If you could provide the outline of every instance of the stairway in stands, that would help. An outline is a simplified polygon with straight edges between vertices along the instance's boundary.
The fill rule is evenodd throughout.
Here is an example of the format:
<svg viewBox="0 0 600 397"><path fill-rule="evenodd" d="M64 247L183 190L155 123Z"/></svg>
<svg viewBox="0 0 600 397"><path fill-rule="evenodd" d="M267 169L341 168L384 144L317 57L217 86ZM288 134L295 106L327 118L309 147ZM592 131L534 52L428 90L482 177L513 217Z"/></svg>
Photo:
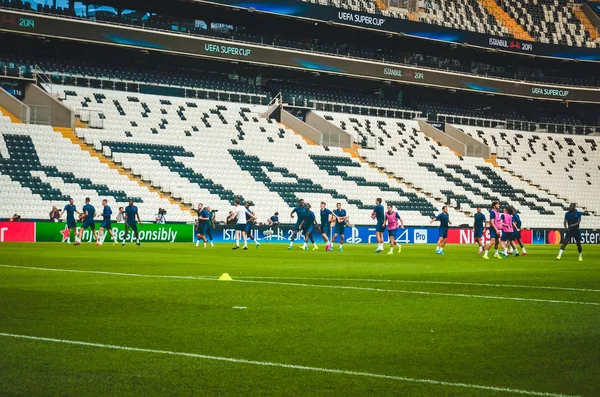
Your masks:
<svg viewBox="0 0 600 397"><path fill-rule="evenodd" d="M93 157L97 158L101 163L105 164L110 168L115 170L141 186L156 194L160 197L169 201L171 204L179 206L182 211L190 213L190 215L195 216L195 210L189 205L187 205L167 194L147 183L139 177L134 175L120 165L115 163L103 155L100 151L96 150L90 145L87 144L76 135L73 129L69 128L63 128L53 127L54 131L58 132L66 138L70 140L84 151L88 152ZM87 124L76 118L76 128L88 128Z"/></svg>
<svg viewBox="0 0 600 397"><path fill-rule="evenodd" d="M574 6L572 10L576 17L581 22L585 29L589 34L591 39L597 40L599 36L598 34L598 30L595 25L591 22L587 16L581 8L581 6Z"/></svg>
<svg viewBox="0 0 600 397"><path fill-rule="evenodd" d="M495 0L478 0L490 14L494 16L498 22L498 23L507 28L509 32L516 38L521 40L534 41L528 32L527 32L512 18L497 4Z"/></svg>

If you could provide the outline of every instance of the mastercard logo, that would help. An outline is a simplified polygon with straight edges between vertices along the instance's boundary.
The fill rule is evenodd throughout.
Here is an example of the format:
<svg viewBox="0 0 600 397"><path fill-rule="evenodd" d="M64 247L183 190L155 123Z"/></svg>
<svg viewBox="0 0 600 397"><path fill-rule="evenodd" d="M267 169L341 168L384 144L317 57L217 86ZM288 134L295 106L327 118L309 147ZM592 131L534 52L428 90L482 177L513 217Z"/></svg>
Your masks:
<svg viewBox="0 0 600 397"><path fill-rule="evenodd" d="M552 231L548 231L547 240L548 244L560 244L561 242L562 235L560 231L554 230L550 230Z"/></svg>

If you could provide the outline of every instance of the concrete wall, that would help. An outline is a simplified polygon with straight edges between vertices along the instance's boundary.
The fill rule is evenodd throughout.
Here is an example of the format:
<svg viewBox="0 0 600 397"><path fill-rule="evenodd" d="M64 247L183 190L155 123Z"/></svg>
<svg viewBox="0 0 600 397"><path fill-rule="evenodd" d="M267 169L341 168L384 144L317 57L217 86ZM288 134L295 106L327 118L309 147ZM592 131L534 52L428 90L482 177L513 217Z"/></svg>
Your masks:
<svg viewBox="0 0 600 397"><path fill-rule="evenodd" d="M339 147L346 148L351 148L353 143L352 136L347 132L326 120L319 115L311 111L308 111L306 117L306 123L323 134L323 140L324 144L331 142L339 142ZM334 146L332 143L327 146Z"/></svg>
<svg viewBox="0 0 600 397"><path fill-rule="evenodd" d="M453 137L437 129L430 125L425 121L419 120L418 122L420 129L424 134L448 147L462 156L465 156L467 152L467 145Z"/></svg>
<svg viewBox="0 0 600 397"><path fill-rule="evenodd" d="M321 145L322 139L322 133L308 125L297 118L285 110L281 108L281 122L298 133L317 144L317 145Z"/></svg>
<svg viewBox="0 0 600 397"><path fill-rule="evenodd" d="M47 123L46 116L49 108L50 111L49 118L49 123L51 126L65 128L74 128L74 116L72 111L61 103L61 102L50 95L45 91L33 83L27 85L25 89L25 98L23 102L31 108L31 122L35 123L36 106L39 106L38 110L39 120L44 120L43 123Z"/></svg>
<svg viewBox="0 0 600 397"><path fill-rule="evenodd" d="M25 104L16 98L0 87L0 106L2 107L25 123L29 123L30 117L30 108L25 105Z"/></svg>
<svg viewBox="0 0 600 397"><path fill-rule="evenodd" d="M275 103L268 107L268 108L264 113L260 114L261 117L266 118L272 118L280 122L281 115L280 115L279 111L278 111L281 106L279 103Z"/></svg>
<svg viewBox="0 0 600 397"><path fill-rule="evenodd" d="M491 155L491 149L486 145L453 126L447 123L445 125L445 133L450 136L464 143L467 147L466 156L472 157L476 157L489 158Z"/></svg>
<svg viewBox="0 0 600 397"><path fill-rule="evenodd" d="M600 28L600 17L592 8L589 4L585 3L583 4L582 5L582 10L584 13L596 28Z"/></svg>

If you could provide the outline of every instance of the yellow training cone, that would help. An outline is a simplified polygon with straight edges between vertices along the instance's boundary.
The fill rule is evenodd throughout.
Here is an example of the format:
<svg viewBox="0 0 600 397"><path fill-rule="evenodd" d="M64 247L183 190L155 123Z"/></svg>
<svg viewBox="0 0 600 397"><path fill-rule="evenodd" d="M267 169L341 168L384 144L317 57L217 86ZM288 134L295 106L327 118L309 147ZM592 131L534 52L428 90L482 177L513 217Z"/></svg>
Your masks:
<svg viewBox="0 0 600 397"><path fill-rule="evenodd" d="M227 273L223 273L218 280L221 281L232 281L232 280L231 276Z"/></svg>

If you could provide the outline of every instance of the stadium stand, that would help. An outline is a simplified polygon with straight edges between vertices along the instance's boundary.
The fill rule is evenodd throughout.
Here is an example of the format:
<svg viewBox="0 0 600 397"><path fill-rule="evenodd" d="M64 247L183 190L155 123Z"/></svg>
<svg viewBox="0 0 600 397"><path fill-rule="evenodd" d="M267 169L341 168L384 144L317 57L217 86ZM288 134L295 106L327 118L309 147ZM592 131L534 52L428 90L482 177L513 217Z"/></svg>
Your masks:
<svg viewBox="0 0 600 397"><path fill-rule="evenodd" d="M490 14L487 11L479 1L475 0L462 0L458 1L446 0L436 0L430 2L428 7L425 8L420 20L426 23L435 23L439 25L456 29L467 30L480 33L486 33L498 36L508 36L509 33L507 28L500 25L496 19Z"/></svg>
<svg viewBox="0 0 600 397"><path fill-rule="evenodd" d="M52 205L60 205L71 194L80 203L85 196L110 198L113 205L133 198L140 203L142 218L151 220L157 208L168 208L170 220L191 221L190 207L202 202L225 211L236 197L255 202L261 216L292 206L300 194L314 204L322 200L345 203L354 223L369 223L374 196L396 205L409 225L422 225L446 202L456 224L467 224L475 208L495 199L518 208L531 226L548 227L557 225L569 201L576 200L592 213L589 225L598 225L592 192L597 183L596 138L559 136L554 139L560 149L545 150L542 141L553 137L535 130L592 134L598 127L568 128L564 126L600 126L599 114L592 105L552 103L458 93L421 87L393 87L389 85L313 74L309 76L228 65L219 70L211 63L190 59L187 66L179 66L176 59L163 59L150 66L140 57L135 64L125 59L108 64L100 49L85 62L69 56L57 58L54 43L43 43L49 47L43 54L25 50L0 54L0 75L32 77L41 69L54 84L46 87L91 128L77 128L75 132L17 123L3 118L2 130L2 179L13 193L21 187L26 197L25 211L13 208L23 201L9 200L13 206L1 207L0 218L18 211L26 217L38 217ZM285 104L318 110L330 122L353 135L354 149L315 146L287 127L262 116L273 95L280 93ZM500 167L491 159L461 157L420 131L417 119L440 120L450 123L478 125L482 119L481 127L464 127L466 132L492 147ZM479 2L466 0L455 3L434 0L429 23L469 25L469 29L501 32ZM410 52L410 61L464 68L465 62ZM163 88L185 88L178 93L189 97L170 96L168 89L159 96L139 93L142 85ZM340 2L326 4L371 12L380 12L371 1L367 7L362 1ZM48 157L48 147L71 155L78 160L69 162ZM360 46L347 48L356 56L369 56ZM369 48L370 54L384 58L395 54ZM485 71L487 63L465 63ZM286 45L287 38L283 34L272 41ZM510 127L530 130L526 133L504 130ZM168 24L157 18L157 25L169 30ZM528 169L534 158L542 166ZM551 130L549 123L565 124ZM558 72L551 78L568 78ZM550 177L562 173L562 179Z"/></svg>
<svg viewBox="0 0 600 397"><path fill-rule="evenodd" d="M511 16L539 42L581 47L598 48L598 43L594 40L581 22L574 14L572 1L562 0L541 1L535 0L496 0L502 7L506 9Z"/></svg>
<svg viewBox="0 0 600 397"><path fill-rule="evenodd" d="M566 0L496 0L499 6L507 10L508 14L531 35L534 40L541 42L593 48L597 48L598 44L586 30L584 24L573 15L572 7L573 3ZM430 0L425 3L425 8L419 10L418 15L419 21L464 30L509 37L513 35L506 26L502 26L494 16L490 14L480 2L473 0L448 1L444 0ZM330 0L299 0L314 3L369 13L390 16L403 19L409 19L407 12L397 8L382 8L377 6L375 1L363 0L348 1Z"/></svg>
<svg viewBox="0 0 600 397"><path fill-rule="evenodd" d="M298 193L314 204L324 200L329 202L340 201L348 208L353 223L369 223L374 197L381 196L387 201L395 203L410 223L419 225L426 222L440 203L354 158L340 149L310 145L303 138L284 126L259 116L267 107L180 98L165 98L157 96L75 87L53 86L54 91L64 98L64 103L80 114L87 112L79 106L87 101L96 114L104 117L103 129L77 128L77 135L96 149L158 188L182 199L186 204L211 203L211 207L227 210L235 197L251 200L263 216L294 205Z"/></svg>
<svg viewBox="0 0 600 397"><path fill-rule="evenodd" d="M114 208L122 206L132 198L138 205L143 220L153 220L158 208L168 209L169 218L175 221L188 221L192 219L191 213L183 211L179 206L140 185L121 174L100 158L92 156L59 131L47 126L19 124L5 116L0 116L0 193L1 209L0 218L7 218L16 212L24 218L35 219L44 218L53 204L62 209L69 197L73 197L77 205L82 206L85 197L90 197L95 203L106 197Z"/></svg>
<svg viewBox="0 0 600 397"><path fill-rule="evenodd" d="M274 35L267 28L229 25L213 29L209 26L196 26L195 20L178 17L169 17L142 12L134 12L118 15L107 11L94 13L93 16L73 13L68 10L45 5L33 11L83 18L99 22L117 23L181 33L215 37L222 39L276 46L314 52L319 52L410 65L415 65L481 75L490 75L504 78L580 86L591 86L596 87L600 85L597 74L581 67L565 69L561 66L543 68L527 66L495 64L488 59L471 60L466 57L458 57L452 53L442 55L440 49L424 55L422 49L406 50L406 42L401 45L390 44L385 41L378 43L378 48L374 48L371 43L362 43L333 35L313 35L308 31L291 31ZM458 29L464 24L477 26L476 32L488 26L490 31L498 31L499 25L491 14L486 12L481 3L473 0L466 2L434 2L424 10L422 22L439 24ZM17 1L3 3L5 7L31 9ZM596 43L590 33L589 47L594 47ZM473 15L478 16L483 23L473 19ZM521 28L514 19L509 20ZM495 5L500 9L493 0L487 0ZM140 13L148 18L139 18ZM577 27L581 31L585 27Z"/></svg>
<svg viewBox="0 0 600 397"><path fill-rule="evenodd" d="M359 154L371 163L400 178L406 183L435 198L467 213L474 213L477 207L485 208L493 199L512 206L520 211L530 224L540 227L548 227L560 223L568 201L582 198L581 194L577 197L570 193L573 189L555 180L551 186L535 186L521 179L521 175L506 172L481 158L459 156L447 147L431 139L421 132L417 121L347 115L336 113L322 113L323 117L352 134L354 140L365 148L359 150ZM514 132L514 136L503 134L506 139L506 144L517 145L521 143ZM589 210L598 211L598 206L589 200L581 200ZM600 226L600 218L593 216L592 224ZM586 146L595 147L594 140L588 139ZM528 145L521 145L523 152L530 150ZM499 164L504 166L505 160L498 160ZM487 146L490 142L482 140ZM537 180L532 175L530 180ZM520 169L517 164L514 169Z"/></svg>
<svg viewBox="0 0 600 397"><path fill-rule="evenodd" d="M538 185L542 188L566 198L596 212L600 211L600 206L597 199L598 189L600 185L600 152L598 148L598 140L590 137L584 137L537 133L533 134L525 134L513 131L483 128L460 126L465 132L489 146L498 158L498 164L515 175L523 178Z"/></svg>

